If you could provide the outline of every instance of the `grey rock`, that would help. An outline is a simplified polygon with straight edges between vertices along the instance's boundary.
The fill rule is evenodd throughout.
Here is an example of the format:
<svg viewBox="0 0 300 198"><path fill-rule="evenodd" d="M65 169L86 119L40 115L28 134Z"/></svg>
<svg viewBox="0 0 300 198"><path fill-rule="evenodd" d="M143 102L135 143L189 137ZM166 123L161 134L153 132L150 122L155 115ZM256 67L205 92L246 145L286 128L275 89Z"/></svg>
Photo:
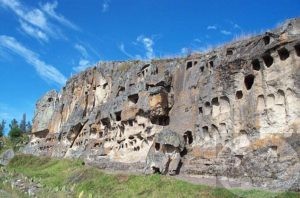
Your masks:
<svg viewBox="0 0 300 198"><path fill-rule="evenodd" d="M11 149L9 149L5 151L0 155L0 165L6 166L15 155L14 151Z"/></svg>

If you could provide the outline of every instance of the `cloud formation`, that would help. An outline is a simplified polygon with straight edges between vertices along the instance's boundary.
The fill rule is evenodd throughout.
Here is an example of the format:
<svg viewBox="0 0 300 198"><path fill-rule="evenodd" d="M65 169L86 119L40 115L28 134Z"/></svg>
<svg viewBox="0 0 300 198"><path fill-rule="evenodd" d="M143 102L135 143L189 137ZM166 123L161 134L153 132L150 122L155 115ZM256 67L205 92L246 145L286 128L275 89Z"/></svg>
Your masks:
<svg viewBox="0 0 300 198"><path fill-rule="evenodd" d="M50 19L53 19L58 22L58 23L73 29L78 30L79 28L61 15L55 12L55 8L58 6L57 2L52 3L47 3L41 6L43 9L35 8L31 8L27 7L24 3L22 3L18 0L0 0L0 6L1 6L10 10L17 16L20 24L21 29L27 34L32 37L44 41L48 41L49 37L58 38L63 37L61 31L59 27L53 23L50 22Z"/></svg>
<svg viewBox="0 0 300 198"><path fill-rule="evenodd" d="M58 70L54 67L53 66L46 63L40 59L39 58L38 54L35 53L18 42L15 38L8 36L4 35L0 35L0 46L9 50L22 57L28 64L32 65L40 76L45 80L54 82L60 85L64 85L66 81L66 77Z"/></svg>
<svg viewBox="0 0 300 198"><path fill-rule="evenodd" d="M217 28L217 26L213 25L209 25L208 27L207 25L207 30L216 30Z"/></svg>
<svg viewBox="0 0 300 198"><path fill-rule="evenodd" d="M151 59L154 57L154 52L153 48L154 42L151 38L143 36L144 35L139 35L141 36L137 37L137 41L143 44L146 51L146 58Z"/></svg>
<svg viewBox="0 0 300 198"><path fill-rule="evenodd" d="M46 4L42 5L42 10L46 13L51 17L60 23L66 26L75 30L79 30L79 28L74 24L68 20L62 15L57 13L55 10L56 9L58 5L57 1L55 1L52 3L47 2Z"/></svg>
<svg viewBox="0 0 300 198"><path fill-rule="evenodd" d="M232 32L225 30L221 30L220 33L224 35L231 35L232 33Z"/></svg>

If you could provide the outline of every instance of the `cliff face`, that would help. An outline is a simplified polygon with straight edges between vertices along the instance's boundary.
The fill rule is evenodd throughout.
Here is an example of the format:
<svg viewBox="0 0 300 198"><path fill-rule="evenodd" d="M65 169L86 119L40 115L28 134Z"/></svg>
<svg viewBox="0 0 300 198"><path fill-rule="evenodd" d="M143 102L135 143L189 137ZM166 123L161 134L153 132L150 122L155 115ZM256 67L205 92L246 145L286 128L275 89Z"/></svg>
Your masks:
<svg viewBox="0 0 300 198"><path fill-rule="evenodd" d="M23 152L38 155L44 155L56 157L83 158L86 162L105 169L152 172L159 172L163 174L184 174L194 176L222 176L228 178L239 178L256 186L272 188L300 190L300 164L299 160L300 146L300 20L290 20L281 27L265 34L223 46L205 54L194 54L185 58L145 61L113 62L101 63L71 78L59 94L52 90L39 100L36 106L32 137Z"/></svg>

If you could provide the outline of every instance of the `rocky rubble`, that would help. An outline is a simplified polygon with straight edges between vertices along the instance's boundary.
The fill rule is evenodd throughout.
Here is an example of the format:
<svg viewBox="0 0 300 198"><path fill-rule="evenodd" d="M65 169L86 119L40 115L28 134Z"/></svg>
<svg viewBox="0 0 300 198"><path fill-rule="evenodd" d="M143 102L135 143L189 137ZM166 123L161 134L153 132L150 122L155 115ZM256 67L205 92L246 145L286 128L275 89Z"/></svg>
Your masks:
<svg viewBox="0 0 300 198"><path fill-rule="evenodd" d="M278 189L300 190L300 164L299 160L300 142L300 19L292 19L273 31L247 39L234 42L215 49L205 54L193 54L188 57L146 61L130 61L102 62L71 78L59 93L51 90L37 102L31 140L22 152L30 154L66 158L83 158L86 162L107 169L114 169L143 171L147 173L158 172L165 174L180 174L194 176L220 176L228 178L237 178L248 181L255 187L262 187Z"/></svg>

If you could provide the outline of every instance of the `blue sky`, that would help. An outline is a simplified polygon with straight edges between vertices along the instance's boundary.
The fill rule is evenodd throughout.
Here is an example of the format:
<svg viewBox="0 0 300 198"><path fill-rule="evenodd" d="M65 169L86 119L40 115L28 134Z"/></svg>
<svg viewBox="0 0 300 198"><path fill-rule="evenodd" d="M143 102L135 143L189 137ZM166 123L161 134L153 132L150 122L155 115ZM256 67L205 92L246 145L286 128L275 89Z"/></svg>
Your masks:
<svg viewBox="0 0 300 198"><path fill-rule="evenodd" d="M70 76L99 61L137 59L147 59L183 55L191 51L202 51L231 40L242 35L255 34L273 28L287 19L299 16L300 0L230 0L226 1L174 0L65 0L58 1L54 0L0 0L0 75L1 83L0 106L0 119L10 120L14 118L21 119L22 112L26 112L29 118L33 117L35 102L47 91L51 89L59 90Z"/></svg>

